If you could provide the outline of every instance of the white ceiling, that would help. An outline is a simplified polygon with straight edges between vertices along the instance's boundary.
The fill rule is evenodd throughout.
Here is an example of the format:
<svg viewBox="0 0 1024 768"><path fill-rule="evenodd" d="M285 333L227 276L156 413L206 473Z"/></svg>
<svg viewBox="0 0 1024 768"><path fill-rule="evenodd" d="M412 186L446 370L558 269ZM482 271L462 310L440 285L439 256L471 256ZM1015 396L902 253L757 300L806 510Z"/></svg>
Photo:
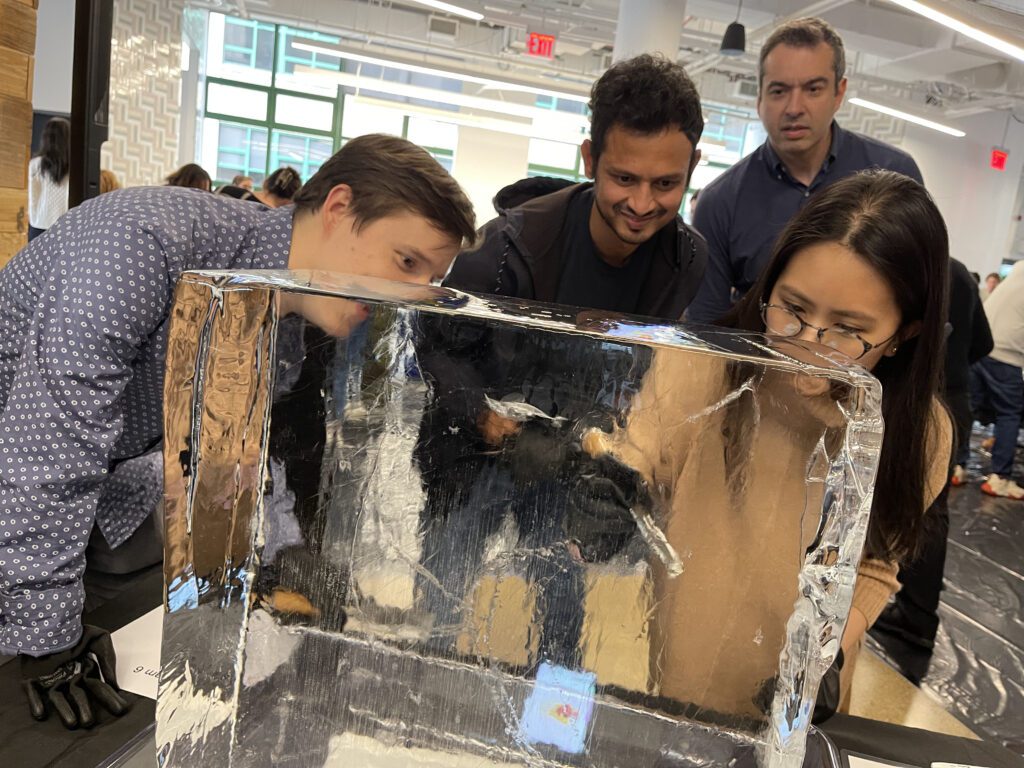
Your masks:
<svg viewBox="0 0 1024 768"><path fill-rule="evenodd" d="M1024 116L1024 64L883 0L744 0L741 18L747 29L747 54L739 58L722 57L716 52L726 25L737 18L735 0L685 0L686 18L680 31L679 59L696 78L703 97L748 104L735 94L735 81L756 77L756 52L767 33L782 19L818 14L839 29L846 45L851 89L861 93L901 99L952 117L992 110L1013 110ZM427 34L430 10L414 2L369 0L199 0L194 3L223 11L342 33L346 47L384 58L397 58L509 80L557 84L559 88L584 93L608 63L619 11L619 0L448 0L484 14L484 22L461 21L455 39ZM1024 0L929 0L933 3L1024 46ZM549 62L528 58L523 51L527 29L557 34L556 60Z"/></svg>

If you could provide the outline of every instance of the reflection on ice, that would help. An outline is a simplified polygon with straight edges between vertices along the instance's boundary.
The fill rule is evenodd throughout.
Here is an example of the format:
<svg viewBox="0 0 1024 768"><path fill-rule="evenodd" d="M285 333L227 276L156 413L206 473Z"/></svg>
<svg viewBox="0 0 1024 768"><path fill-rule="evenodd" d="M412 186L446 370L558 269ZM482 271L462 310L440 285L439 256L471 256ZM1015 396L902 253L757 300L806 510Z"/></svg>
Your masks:
<svg viewBox="0 0 1024 768"><path fill-rule="evenodd" d="M880 437L877 384L858 369L844 369L811 349L738 335L642 323L520 302L506 304L449 291L332 275L195 273L183 279L176 294L166 384L167 601L158 721L162 765L801 766L817 682L836 652L863 542ZM283 291L308 291L371 304L372 317L347 339L335 339L298 316L278 317L276 297Z"/></svg>

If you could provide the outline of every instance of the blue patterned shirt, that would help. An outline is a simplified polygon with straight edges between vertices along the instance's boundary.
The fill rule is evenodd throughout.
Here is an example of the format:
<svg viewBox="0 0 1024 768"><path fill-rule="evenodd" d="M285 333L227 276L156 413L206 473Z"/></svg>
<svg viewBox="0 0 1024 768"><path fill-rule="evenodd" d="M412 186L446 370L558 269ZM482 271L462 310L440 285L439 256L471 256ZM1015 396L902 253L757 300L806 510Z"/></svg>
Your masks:
<svg viewBox="0 0 1024 768"><path fill-rule="evenodd" d="M18 253L0 273L0 653L46 654L72 647L80 637L85 549L95 522L111 547L119 546L152 513L162 491L162 466L155 448L162 438L163 379L170 304L180 273L193 269L280 269L286 266L292 234L292 208L271 209L189 188L130 188L93 199L66 214L47 232Z"/></svg>

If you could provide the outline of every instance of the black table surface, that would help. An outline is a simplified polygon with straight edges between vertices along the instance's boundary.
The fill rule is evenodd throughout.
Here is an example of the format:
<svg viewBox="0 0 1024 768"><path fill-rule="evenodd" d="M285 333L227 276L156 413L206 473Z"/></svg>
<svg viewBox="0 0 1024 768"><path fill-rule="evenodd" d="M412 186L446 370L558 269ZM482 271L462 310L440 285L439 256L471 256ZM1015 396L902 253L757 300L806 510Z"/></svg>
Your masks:
<svg viewBox="0 0 1024 768"><path fill-rule="evenodd" d="M17 662L0 665L0 765L22 768L86 768L115 764L118 757L137 747L142 740L151 740L155 716L155 701L127 693L132 703L131 711L119 719L101 712L98 724L91 729L68 731L54 715L41 723L30 716L20 685ZM836 715L821 727L840 750L923 768L928 768L934 762L956 763L987 768L1024 768L1024 760L998 745L950 736L844 715ZM113 631L137 619L160 603L162 576L157 568L121 596L88 615L86 621Z"/></svg>

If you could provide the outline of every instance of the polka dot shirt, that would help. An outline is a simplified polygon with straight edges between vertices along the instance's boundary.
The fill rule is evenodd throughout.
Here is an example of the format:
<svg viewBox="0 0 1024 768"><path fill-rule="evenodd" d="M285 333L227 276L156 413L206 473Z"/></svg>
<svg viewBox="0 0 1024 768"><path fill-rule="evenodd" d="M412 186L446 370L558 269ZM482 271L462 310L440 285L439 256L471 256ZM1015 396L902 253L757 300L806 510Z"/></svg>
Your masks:
<svg viewBox="0 0 1024 768"><path fill-rule="evenodd" d="M192 269L285 269L292 235L292 208L269 210L254 204L187 188L130 188L100 196L72 210L45 234L18 253L0 273L0 652L42 655L74 646L80 636L85 548L95 522L112 548L120 545L152 513L163 489L158 446L162 436L162 393L170 301L181 272Z"/></svg>

